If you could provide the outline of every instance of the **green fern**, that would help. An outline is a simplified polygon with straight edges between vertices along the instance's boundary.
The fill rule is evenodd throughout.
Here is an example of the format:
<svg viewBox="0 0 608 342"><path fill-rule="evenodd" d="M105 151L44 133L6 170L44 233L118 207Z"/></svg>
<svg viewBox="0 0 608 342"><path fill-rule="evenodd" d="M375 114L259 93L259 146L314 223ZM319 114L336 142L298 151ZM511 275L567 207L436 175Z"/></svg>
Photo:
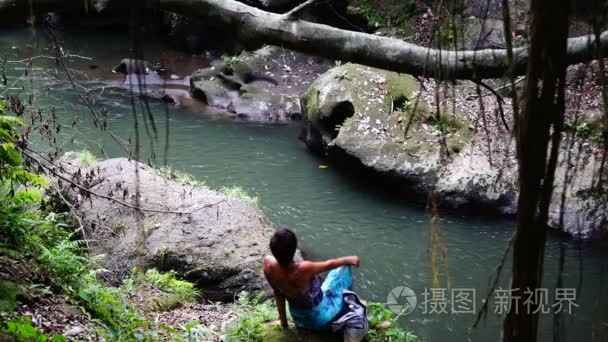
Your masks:
<svg viewBox="0 0 608 342"><path fill-rule="evenodd" d="M226 332L227 340L236 342L245 341L264 341L266 336L270 332L270 328L267 323L278 319L278 312L273 301L262 301L263 292L257 295L252 297L246 292L241 292L238 297L237 302L237 307L236 311L239 318L235 324L227 328Z"/></svg>
<svg viewBox="0 0 608 342"><path fill-rule="evenodd" d="M195 288L193 283L186 281L177 279L174 270L163 274L155 269L150 269L138 280L147 283L157 287L161 290L175 294L181 302L195 302L200 295L199 291Z"/></svg>
<svg viewBox="0 0 608 342"><path fill-rule="evenodd" d="M0 183L7 184L12 187L15 183L21 185L46 186L45 178L41 176L28 171L24 165L22 156L18 146L16 143L19 139L21 135L19 128L24 127L25 123L19 118L12 116L3 115L4 111L4 102L0 99Z"/></svg>
<svg viewBox="0 0 608 342"><path fill-rule="evenodd" d="M65 287L73 286L76 281L88 270L87 265L87 259L81 255L82 251L81 245L82 241L76 241L64 240L55 246L49 248L41 246L42 251L39 259L42 264L46 266L46 271L52 279L54 283L60 286Z"/></svg>

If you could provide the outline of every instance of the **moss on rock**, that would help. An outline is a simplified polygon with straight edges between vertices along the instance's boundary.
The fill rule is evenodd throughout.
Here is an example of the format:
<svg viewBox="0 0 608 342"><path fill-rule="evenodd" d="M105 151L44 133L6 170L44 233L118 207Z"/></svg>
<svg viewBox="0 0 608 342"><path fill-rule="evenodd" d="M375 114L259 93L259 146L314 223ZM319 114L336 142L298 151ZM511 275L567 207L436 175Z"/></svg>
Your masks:
<svg viewBox="0 0 608 342"><path fill-rule="evenodd" d="M451 152L459 153L472 138L470 125L463 115L437 115L421 100L417 100L418 82L411 76L349 63L330 70L315 81L301 99L305 117L324 136L323 145L332 144L343 149L364 161L387 157L404 161L411 161L416 158L426 158L428 154L436 154L440 148L439 144L428 144L436 140L441 131L446 132L446 141ZM394 161L387 160L386 166L399 164ZM407 125L410 124L407 137L404 136ZM349 103L353 108L348 110L344 103Z"/></svg>
<svg viewBox="0 0 608 342"><path fill-rule="evenodd" d="M390 111L393 101L407 99L418 89L416 81L411 75L400 74L355 64L348 63L330 70L314 81L302 98L302 106L305 118L312 121L321 119L331 115L336 106L341 102L348 101L352 103L356 113ZM378 95L374 101L370 101L368 94L372 96Z"/></svg>
<svg viewBox="0 0 608 342"><path fill-rule="evenodd" d="M183 304L176 295L172 294L164 294L162 295L157 295L149 297L145 299L144 310L147 311L161 312L165 312L173 310L182 306Z"/></svg>

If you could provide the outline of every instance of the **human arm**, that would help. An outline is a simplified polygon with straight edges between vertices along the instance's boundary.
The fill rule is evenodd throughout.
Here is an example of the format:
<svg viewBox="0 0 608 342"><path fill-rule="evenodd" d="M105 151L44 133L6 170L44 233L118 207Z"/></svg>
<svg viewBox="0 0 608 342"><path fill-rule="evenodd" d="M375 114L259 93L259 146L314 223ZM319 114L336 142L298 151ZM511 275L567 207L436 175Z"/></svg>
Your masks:
<svg viewBox="0 0 608 342"><path fill-rule="evenodd" d="M316 274L324 272L346 265L350 265L358 267L360 263L359 256L346 256L338 258L332 259L319 262L304 262L302 266L306 269L306 271L311 273Z"/></svg>
<svg viewBox="0 0 608 342"><path fill-rule="evenodd" d="M285 298L277 293L275 291L275 301L276 303L280 321L282 327L286 329L288 328L288 323L287 319L286 312Z"/></svg>
<svg viewBox="0 0 608 342"><path fill-rule="evenodd" d="M286 309L285 300L284 296L279 293L273 286L269 276L270 272L270 265L272 262L272 257L266 256L263 260L263 266L264 274L267 280L273 289L276 304L280 320L280 323L283 328L288 328L288 323L286 313Z"/></svg>

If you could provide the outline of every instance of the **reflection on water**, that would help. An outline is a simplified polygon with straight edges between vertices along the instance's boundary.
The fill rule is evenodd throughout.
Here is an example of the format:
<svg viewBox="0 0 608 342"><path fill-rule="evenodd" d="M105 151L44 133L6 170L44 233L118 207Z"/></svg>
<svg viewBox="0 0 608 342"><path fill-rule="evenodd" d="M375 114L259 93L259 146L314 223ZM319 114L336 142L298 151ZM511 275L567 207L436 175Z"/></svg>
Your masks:
<svg viewBox="0 0 608 342"><path fill-rule="evenodd" d="M188 172L205 181L212 187L238 185L259 198L264 211L276 226L288 226L298 234L303 248L316 259L355 253L361 257L361 266L355 273L356 290L369 300L385 302L392 288L403 285L410 287L418 296L418 304L422 303L424 289L431 286L429 258L429 220L424 208L407 197L389 197L372 185L349 177L335 165L320 169L325 162L307 152L297 141L298 124L270 125L236 122L209 116L201 105L195 109L168 107L168 120L165 120L165 104L152 100L150 104L161 138L169 124L169 148L168 161L174 168ZM480 307L491 277L511 236L513 222L509 220L461 216L457 213L442 213L440 227L447 243L448 270L452 288L468 288L476 290L476 308ZM108 135L95 129L70 85L62 81L53 63L35 63L34 76L17 81L25 71L19 67L8 70L9 83L16 82L10 89L0 89L7 94L20 93L24 99L31 95L42 109L55 108L63 127L57 142L66 150L88 149L97 155L124 156L123 152ZM127 139L133 135L130 94L119 86L122 79L109 71L127 54L128 43L123 37L89 36L64 38L71 53L94 57L92 61L73 60L73 67L88 74L83 84L91 88L96 87L95 108L107 107L109 126L114 133ZM578 288L576 316L565 316L569 336L590 340L592 332L606 315L606 308L594 308L594 301L607 295L601 273L607 252L604 245L567 242L564 287ZM430 341L461 340L487 341L498 339L502 321L491 305L488 317L478 329L468 332L476 316L469 314L423 314L420 307L400 320L402 324ZM145 51L152 61L164 55L174 62L174 70L182 77L206 62L201 56L190 57L171 52L160 44L150 44ZM44 43L38 42L38 49L23 46L29 39L23 32L0 34L0 51L11 59L44 52ZM551 235L547 244L544 284L551 289L557 280L560 239ZM154 148L160 163L164 144L163 137L154 142L145 136L144 157ZM540 334L545 342L551 340L551 315L542 315ZM79 124L70 130L76 112L80 113ZM508 279L504 276L499 285L507 288ZM508 263L503 269L507 276L511 268ZM98 67L93 70L88 69L92 62Z"/></svg>

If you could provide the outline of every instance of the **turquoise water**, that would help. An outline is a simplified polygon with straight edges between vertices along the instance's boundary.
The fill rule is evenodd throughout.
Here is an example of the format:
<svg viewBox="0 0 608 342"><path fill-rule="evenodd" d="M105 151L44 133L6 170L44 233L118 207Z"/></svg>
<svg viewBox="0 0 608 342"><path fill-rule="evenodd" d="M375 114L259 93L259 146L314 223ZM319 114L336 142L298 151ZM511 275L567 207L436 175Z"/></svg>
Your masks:
<svg viewBox="0 0 608 342"><path fill-rule="evenodd" d="M163 164L164 132L169 124L168 165L192 174L212 187L237 185L259 198L261 206L274 225L290 227L298 234L303 249L314 258L326 258L348 254L361 256L361 267L355 271L355 290L369 300L385 302L392 288L408 285L417 295L418 305L422 304L424 288L432 286L429 246L431 237L428 213L422 205L405 195L399 198L388 195L374 184L349 176L349 171L327 162L308 152L297 140L299 123L272 125L240 122L211 115L201 106L178 108L151 101L150 106L158 129L159 139L149 139L143 130L142 159L147 160L152 150L156 153L156 164ZM476 309L480 306L495 268L503 254L511 235L513 223L510 219L465 216L443 212L439 225L445 241L447 268L442 263L440 287L448 287L447 274L452 288L476 289ZM42 108L46 117L53 107L63 127L56 142L65 150L89 150L99 156L117 157L126 155L109 136L93 127L91 117L69 85L49 76L57 68L53 61L34 62L32 71L20 81L24 65L7 65L8 84L16 83L12 88L0 88L6 95L20 93L23 100L32 95L33 105ZM90 75L80 83L94 89L95 111L107 108L109 127L117 136L134 139L129 91L120 88L121 78L108 71L128 54L128 41L122 36L85 34L78 36L64 36L65 48L73 54L94 57L92 61L75 59L67 65ZM608 293L602 273L607 254L606 245L566 241L566 257L563 287L578 287L575 315L565 316L568 336L584 341L591 340L592 335L606 330L606 309L602 306ZM424 314L422 306L401 318L399 323L430 341L459 340L486 341L499 339L502 318L493 312L495 306L490 304L490 313L477 329L470 330L475 318L473 314ZM46 40L40 31L34 39L26 29L0 33L0 53L10 59L48 53ZM203 57L182 55L159 43L145 45L146 55L150 61L165 56L176 62L177 73L182 76L208 61ZM544 283L551 288L556 282L561 238L552 234L547 243ZM545 342L551 340L551 315L543 315L540 334ZM76 112L80 113L77 128L70 128ZM40 137L33 135L31 140L44 150ZM507 288L509 278L504 276L499 285ZM511 266L508 262L503 271L508 275ZM87 67L92 64L99 66L94 71Z"/></svg>

